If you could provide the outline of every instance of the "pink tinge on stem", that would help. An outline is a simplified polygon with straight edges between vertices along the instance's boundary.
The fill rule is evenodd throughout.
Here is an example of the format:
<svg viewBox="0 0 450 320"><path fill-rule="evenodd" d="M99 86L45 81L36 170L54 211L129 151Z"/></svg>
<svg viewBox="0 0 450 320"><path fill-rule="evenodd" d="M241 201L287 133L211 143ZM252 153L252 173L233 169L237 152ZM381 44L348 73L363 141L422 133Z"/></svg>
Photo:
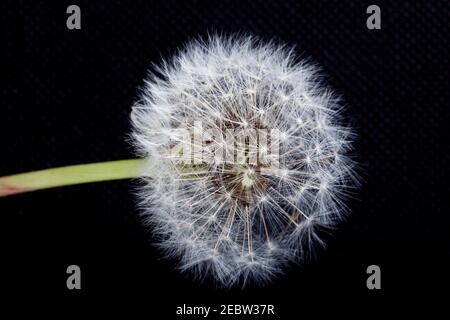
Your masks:
<svg viewBox="0 0 450 320"><path fill-rule="evenodd" d="M34 190L33 189L29 188L23 188L6 185L0 185L0 197L9 195L22 193L30 191Z"/></svg>

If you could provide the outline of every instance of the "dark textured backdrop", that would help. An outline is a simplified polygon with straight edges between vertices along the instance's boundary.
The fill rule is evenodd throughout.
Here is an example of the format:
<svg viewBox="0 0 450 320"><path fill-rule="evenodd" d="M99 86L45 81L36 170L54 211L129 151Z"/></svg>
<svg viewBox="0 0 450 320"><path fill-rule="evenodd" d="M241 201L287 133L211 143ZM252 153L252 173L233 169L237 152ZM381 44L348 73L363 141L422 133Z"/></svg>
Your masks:
<svg viewBox="0 0 450 320"><path fill-rule="evenodd" d="M166 319L175 314L175 306L185 303L205 304L234 303L274 303L282 315L301 310L313 301L325 303L343 297L352 305L354 296L367 301L386 301L405 294L429 295L445 285L448 264L450 219L443 200L448 193L449 142L443 131L448 126L449 54L449 7L447 1L375 1L382 9L382 30L370 31L366 28L366 8L372 1L116 1L1 1L1 37L2 54L0 118L0 175L70 164L127 158L133 154L125 139L130 128L128 116L150 64L168 56L190 39L212 31L252 33L265 39L276 39L296 46L298 51L321 65L329 83L344 97L348 107L347 116L355 122L359 137L356 147L365 182L357 197L349 203L354 214L330 237L328 250L307 266L291 268L288 273L265 288L224 291L215 289L209 284L198 284L174 270L177 262L161 260L146 229L140 225L131 190L133 183L129 181L111 182L50 190L0 199L1 233L7 236L1 264L7 271L1 275L19 296L60 298L69 303L91 301L106 296L143 298L145 308L162 312ZM83 290L69 293L65 286L65 269L70 264L81 265ZM377 263L382 269L382 291L367 291L365 268ZM82 31L69 31L66 27L66 7L74 2L82 10Z"/></svg>

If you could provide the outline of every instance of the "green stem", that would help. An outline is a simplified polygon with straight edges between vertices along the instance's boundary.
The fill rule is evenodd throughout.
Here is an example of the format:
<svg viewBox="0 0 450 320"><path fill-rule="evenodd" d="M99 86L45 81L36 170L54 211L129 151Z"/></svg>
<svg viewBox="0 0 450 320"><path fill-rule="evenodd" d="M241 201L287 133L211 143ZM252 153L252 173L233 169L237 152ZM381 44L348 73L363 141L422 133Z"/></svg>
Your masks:
<svg viewBox="0 0 450 320"><path fill-rule="evenodd" d="M53 168L8 176L0 177L0 197L15 194L32 191L56 187L95 182L124 179L135 178L140 176L142 172L145 159L131 159L129 160L121 160L97 163L75 165L57 168Z"/></svg>

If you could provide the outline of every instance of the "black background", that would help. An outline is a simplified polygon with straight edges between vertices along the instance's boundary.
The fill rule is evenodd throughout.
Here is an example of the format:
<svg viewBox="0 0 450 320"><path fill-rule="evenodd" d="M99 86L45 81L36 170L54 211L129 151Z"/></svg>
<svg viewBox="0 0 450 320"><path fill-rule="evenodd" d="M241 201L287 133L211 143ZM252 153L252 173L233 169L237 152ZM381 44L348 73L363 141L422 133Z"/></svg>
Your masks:
<svg viewBox="0 0 450 320"><path fill-rule="evenodd" d="M6 237L2 266L6 268L5 279L18 299L46 297L48 301L61 301L78 306L107 297L120 302L109 309L134 300L147 310L149 318L155 311L167 318L175 317L175 307L183 304L214 305L225 303L275 304L277 313L284 319L293 319L288 314L305 310L313 303L320 305L343 300L342 308L352 307L356 300L376 305L406 296L427 296L445 288L448 270L450 220L443 200L448 193L449 142L443 131L448 124L449 57L448 34L449 9L445 1L377 1L382 13L382 30L366 29L366 9L373 1L102 1L85 1L2 1L2 53L0 125L0 176L26 171L71 164L130 158L134 152L125 140L130 130L129 113L151 63L169 56L190 39L212 32L246 33L295 45L299 54L309 57L322 66L328 82L346 101L348 118L354 122L359 138L355 145L364 183L354 200L348 201L353 213L330 237L327 250L303 267L295 267L266 287L224 291L209 283L201 284L176 271L176 261L163 260L151 243L151 233L140 224L132 191L137 185L132 181L118 181L35 192L0 199L1 231ZM382 273L382 291L369 291L366 287L366 267L372 264L380 265ZM66 266L78 264L82 271L82 291L66 290ZM83 29L70 31L66 27L66 7L74 3L81 7Z"/></svg>

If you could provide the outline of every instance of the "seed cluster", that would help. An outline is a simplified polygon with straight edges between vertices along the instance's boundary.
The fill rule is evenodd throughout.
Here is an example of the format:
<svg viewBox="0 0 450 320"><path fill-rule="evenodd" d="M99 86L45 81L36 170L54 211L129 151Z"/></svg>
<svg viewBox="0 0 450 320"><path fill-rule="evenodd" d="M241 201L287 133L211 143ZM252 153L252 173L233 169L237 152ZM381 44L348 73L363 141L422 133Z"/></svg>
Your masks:
<svg viewBox="0 0 450 320"><path fill-rule="evenodd" d="M299 261L323 243L317 231L333 226L346 212L343 201L349 190L357 185L353 162L348 155L353 137L350 129L342 124L340 113L342 107L334 94L321 83L314 67L305 61L296 60L292 51L272 43L262 43L252 38L225 37L211 37L207 42L192 42L169 62L164 63L146 82L141 99L133 108L134 142L140 154L148 158L148 168L152 177L145 180L145 186L140 194L143 218L158 236L159 244L168 256L180 258L180 270L191 270L199 279L210 275L220 284L227 287L252 281L263 283L282 270L287 261ZM192 150L209 155L213 160L224 153L233 154L224 161L205 161L194 164L185 160ZM200 141L179 132L195 132L198 122L207 133ZM174 145L181 146L184 152L173 152ZM238 138L230 140L230 131Z"/></svg>

